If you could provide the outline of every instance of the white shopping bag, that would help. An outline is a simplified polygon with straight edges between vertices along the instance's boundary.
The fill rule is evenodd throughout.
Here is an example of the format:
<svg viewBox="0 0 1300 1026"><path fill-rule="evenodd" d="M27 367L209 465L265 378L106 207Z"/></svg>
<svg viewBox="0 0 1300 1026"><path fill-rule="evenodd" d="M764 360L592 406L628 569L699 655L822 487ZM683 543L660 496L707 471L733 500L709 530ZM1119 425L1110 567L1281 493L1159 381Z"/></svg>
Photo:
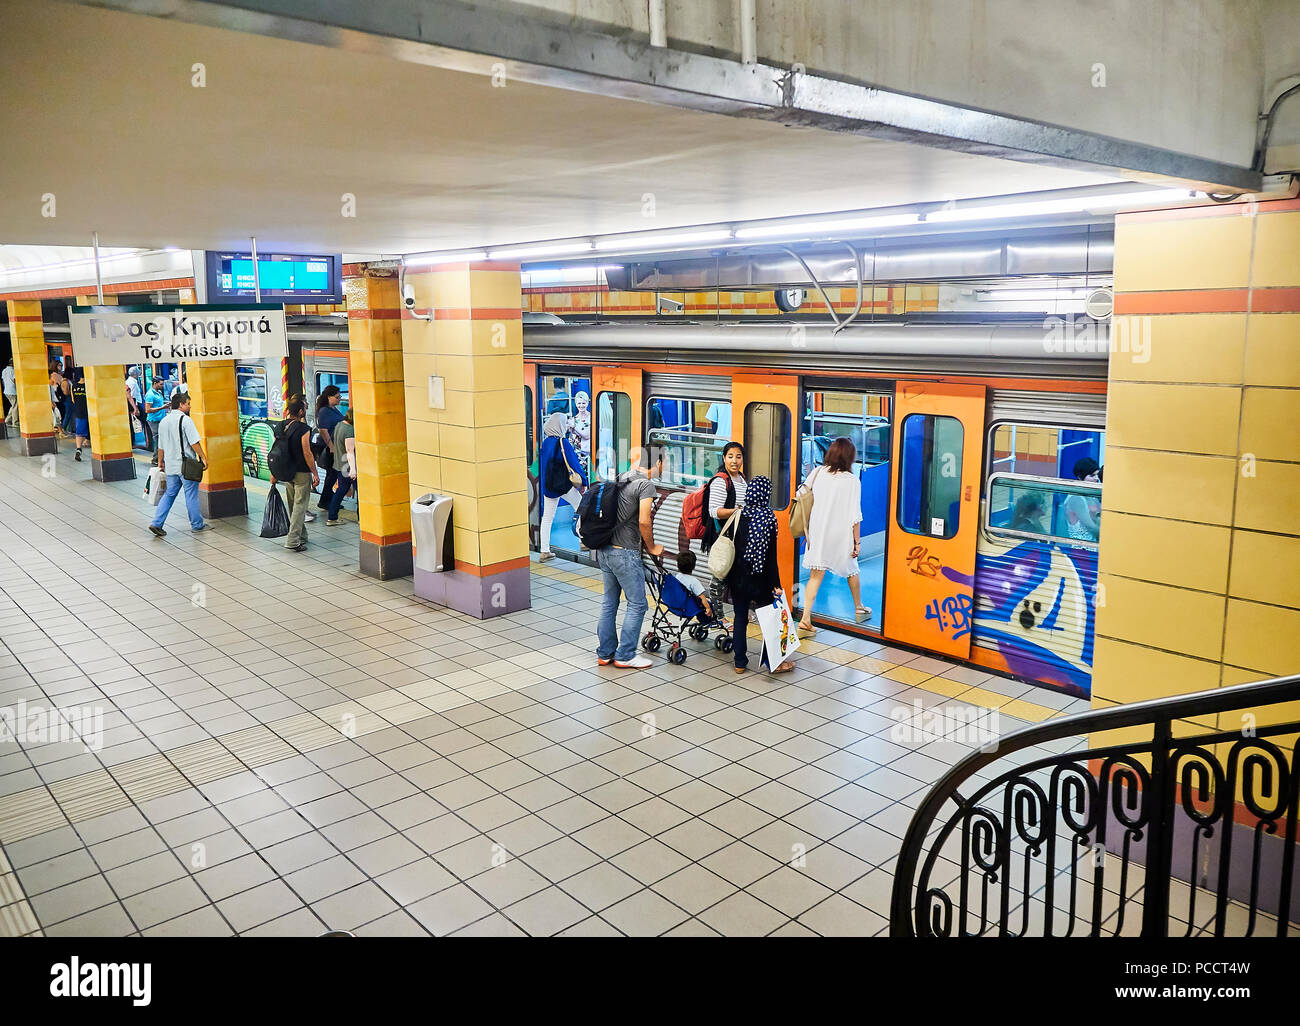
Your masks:
<svg viewBox="0 0 1300 1026"><path fill-rule="evenodd" d="M166 486L165 476L159 467L150 467L146 497L153 507L158 505Z"/></svg>
<svg viewBox="0 0 1300 1026"><path fill-rule="evenodd" d="M784 593L780 593L771 605L756 608L756 615L761 630L770 669L774 669L798 649L800 644L796 628L796 622L787 603Z"/></svg>

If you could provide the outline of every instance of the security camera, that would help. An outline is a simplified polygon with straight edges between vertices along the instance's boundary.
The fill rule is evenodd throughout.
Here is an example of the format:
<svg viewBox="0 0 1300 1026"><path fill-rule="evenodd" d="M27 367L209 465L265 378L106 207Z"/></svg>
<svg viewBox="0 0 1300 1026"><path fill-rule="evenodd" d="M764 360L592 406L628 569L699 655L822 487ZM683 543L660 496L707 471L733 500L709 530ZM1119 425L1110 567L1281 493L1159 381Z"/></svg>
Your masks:
<svg viewBox="0 0 1300 1026"><path fill-rule="evenodd" d="M658 299L658 312L662 314L667 313L676 313L684 310L684 303L660 296Z"/></svg>
<svg viewBox="0 0 1300 1026"><path fill-rule="evenodd" d="M414 311L416 305L414 285L406 284L403 287L403 302L406 309Z"/></svg>

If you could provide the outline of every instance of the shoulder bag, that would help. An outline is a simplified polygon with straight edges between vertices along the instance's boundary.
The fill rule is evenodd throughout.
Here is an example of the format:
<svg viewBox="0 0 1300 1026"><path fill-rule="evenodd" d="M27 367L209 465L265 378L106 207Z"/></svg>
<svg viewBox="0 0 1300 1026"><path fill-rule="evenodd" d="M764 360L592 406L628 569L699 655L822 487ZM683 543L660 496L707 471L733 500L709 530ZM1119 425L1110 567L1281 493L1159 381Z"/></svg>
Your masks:
<svg viewBox="0 0 1300 1026"><path fill-rule="evenodd" d="M808 482L807 486L800 489L796 494L791 512L789 521L791 533L795 538L805 537L810 520L814 501L812 484L821 468L819 465L814 471Z"/></svg>
<svg viewBox="0 0 1300 1026"><path fill-rule="evenodd" d="M562 436L558 441L558 447L568 471L568 478L571 485L576 488L582 488L586 483L582 475L575 471L569 463L565 446L565 440Z"/></svg>
<svg viewBox="0 0 1300 1026"><path fill-rule="evenodd" d="M188 450L192 454L193 450L191 445L184 440L183 421L180 429L183 446L182 457L181 476L184 480L197 482L202 481L205 469L203 463L192 455L186 455L184 450ZM189 420L189 416L184 416L183 420Z"/></svg>
<svg viewBox="0 0 1300 1026"><path fill-rule="evenodd" d="M742 510L737 510L727 521L709 550L708 567L710 575L717 581L721 581L729 575L735 561L735 546L734 542L735 526L742 515ZM732 537L727 537L730 530Z"/></svg>

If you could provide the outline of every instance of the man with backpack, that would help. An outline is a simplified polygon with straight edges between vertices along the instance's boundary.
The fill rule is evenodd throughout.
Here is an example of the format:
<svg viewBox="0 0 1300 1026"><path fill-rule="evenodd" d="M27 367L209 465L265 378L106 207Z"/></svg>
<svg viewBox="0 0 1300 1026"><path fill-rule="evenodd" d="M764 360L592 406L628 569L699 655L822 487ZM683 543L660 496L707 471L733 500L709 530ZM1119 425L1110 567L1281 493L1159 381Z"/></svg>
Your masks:
<svg viewBox="0 0 1300 1026"><path fill-rule="evenodd" d="M268 468L271 474L270 483L273 488L279 480L285 484L285 499L290 517L290 528L284 546L293 551L304 551L307 547L307 533L305 522L309 498L320 481L310 445L311 430L306 423L306 403L299 397L295 397L287 404L286 419L268 454Z"/></svg>
<svg viewBox="0 0 1300 1026"><path fill-rule="evenodd" d="M604 596L597 632L597 654L599 666L612 664L621 668L643 669L654 665L650 660L637 654L641 628L648 608L641 554L642 543L652 556L661 556L664 550L653 538L653 505L657 494L653 480L661 475L663 467L662 452L650 468L642 467L639 452L634 458L630 469L613 481L603 481L589 488L579 508L578 531L582 543L595 553L596 561L603 574ZM627 607L621 634L616 630L618 609L622 595L627 596Z"/></svg>

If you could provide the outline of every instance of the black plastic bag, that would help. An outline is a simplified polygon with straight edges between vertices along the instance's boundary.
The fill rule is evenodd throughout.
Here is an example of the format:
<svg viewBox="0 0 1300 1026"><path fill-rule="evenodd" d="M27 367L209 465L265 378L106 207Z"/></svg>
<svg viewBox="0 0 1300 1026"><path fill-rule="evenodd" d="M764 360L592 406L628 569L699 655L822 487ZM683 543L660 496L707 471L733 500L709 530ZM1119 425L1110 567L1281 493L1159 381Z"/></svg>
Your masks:
<svg viewBox="0 0 1300 1026"><path fill-rule="evenodd" d="M276 486L272 485L269 491L260 536L264 538L279 538L288 534L290 525L290 519L285 505Z"/></svg>

